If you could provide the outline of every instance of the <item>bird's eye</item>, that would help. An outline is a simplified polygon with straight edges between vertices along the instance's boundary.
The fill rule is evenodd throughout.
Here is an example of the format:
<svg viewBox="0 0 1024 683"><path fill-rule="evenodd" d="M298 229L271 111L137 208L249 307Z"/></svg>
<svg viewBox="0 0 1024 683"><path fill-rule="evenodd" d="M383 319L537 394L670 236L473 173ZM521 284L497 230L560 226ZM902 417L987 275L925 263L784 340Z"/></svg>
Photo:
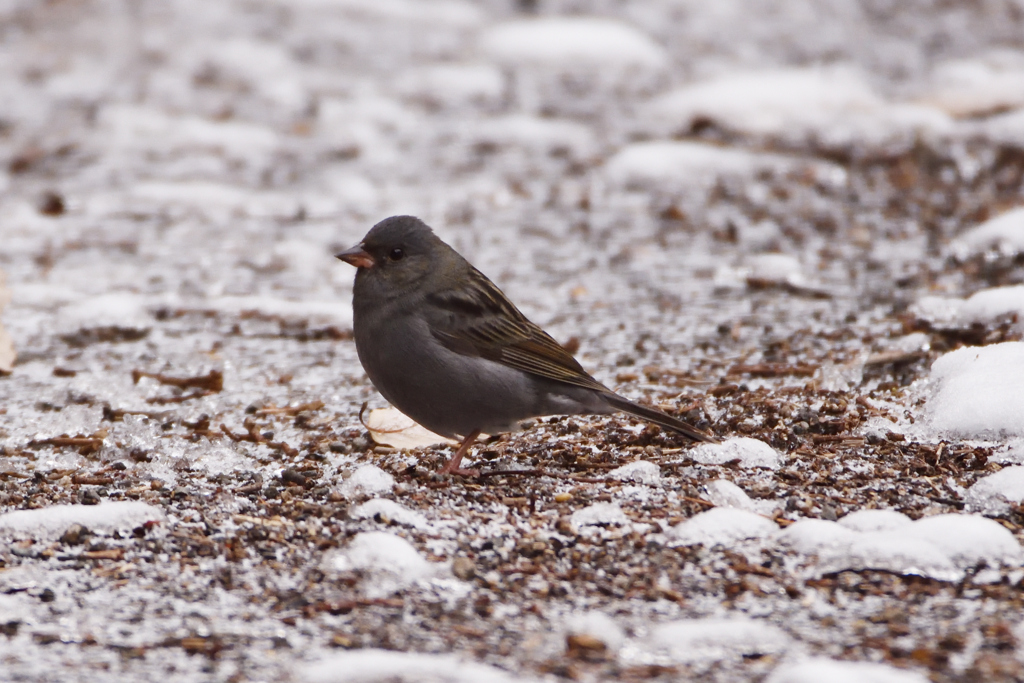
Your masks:
<svg viewBox="0 0 1024 683"><path fill-rule="evenodd" d="M405 254L403 249L399 248L394 248L389 252L388 256L391 261L398 261L404 258Z"/></svg>

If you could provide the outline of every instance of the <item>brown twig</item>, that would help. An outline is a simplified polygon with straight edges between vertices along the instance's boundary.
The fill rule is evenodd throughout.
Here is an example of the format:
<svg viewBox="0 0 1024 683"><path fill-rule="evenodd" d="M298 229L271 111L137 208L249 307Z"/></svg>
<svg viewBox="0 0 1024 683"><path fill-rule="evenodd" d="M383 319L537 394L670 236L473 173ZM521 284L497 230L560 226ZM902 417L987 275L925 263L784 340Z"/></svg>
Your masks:
<svg viewBox="0 0 1024 683"><path fill-rule="evenodd" d="M296 406L276 407L269 407L256 410L254 414L258 416L284 415L291 416L308 411L315 411L325 407L325 402L318 400Z"/></svg>
<svg viewBox="0 0 1024 683"><path fill-rule="evenodd" d="M206 391L197 391L192 393L176 397L153 397L145 400L149 403L156 404L167 404L182 403L186 401L211 395L216 392Z"/></svg>
<svg viewBox="0 0 1024 683"><path fill-rule="evenodd" d="M247 431L245 434L235 434L225 425L221 423L220 430L232 440L236 442L243 441L266 445L270 448L281 451L290 457L294 457L298 454L298 450L283 442L276 442L268 440L259 433L258 426L252 418L247 418L243 423Z"/></svg>

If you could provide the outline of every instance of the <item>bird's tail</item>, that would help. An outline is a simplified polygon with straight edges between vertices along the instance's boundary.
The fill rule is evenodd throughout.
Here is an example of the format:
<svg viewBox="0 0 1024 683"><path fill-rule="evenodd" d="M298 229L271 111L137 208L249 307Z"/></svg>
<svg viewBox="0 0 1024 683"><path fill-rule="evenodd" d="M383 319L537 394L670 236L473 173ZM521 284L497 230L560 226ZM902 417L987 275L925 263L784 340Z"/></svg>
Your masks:
<svg viewBox="0 0 1024 683"><path fill-rule="evenodd" d="M697 441L715 443L719 442L716 437L685 422L656 409L640 405L614 393L609 392L605 397L608 404L617 410L628 413L677 432Z"/></svg>

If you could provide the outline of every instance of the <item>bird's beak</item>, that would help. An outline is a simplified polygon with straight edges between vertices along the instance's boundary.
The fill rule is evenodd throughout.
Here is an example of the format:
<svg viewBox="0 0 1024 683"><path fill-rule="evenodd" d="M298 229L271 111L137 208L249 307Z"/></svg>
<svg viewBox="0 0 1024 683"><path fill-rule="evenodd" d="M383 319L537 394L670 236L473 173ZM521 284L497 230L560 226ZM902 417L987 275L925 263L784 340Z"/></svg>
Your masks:
<svg viewBox="0 0 1024 683"><path fill-rule="evenodd" d="M344 261L358 268L371 268L376 264L371 255L364 250L361 243L335 255L339 259Z"/></svg>

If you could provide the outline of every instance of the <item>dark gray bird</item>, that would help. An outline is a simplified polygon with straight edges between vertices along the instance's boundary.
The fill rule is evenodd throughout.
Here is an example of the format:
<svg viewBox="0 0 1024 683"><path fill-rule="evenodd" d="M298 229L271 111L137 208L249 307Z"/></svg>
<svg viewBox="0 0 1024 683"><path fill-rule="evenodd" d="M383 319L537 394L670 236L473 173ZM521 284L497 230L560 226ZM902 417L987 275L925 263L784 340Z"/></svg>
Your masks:
<svg viewBox="0 0 1024 683"><path fill-rule="evenodd" d="M699 441L715 441L713 436L659 410L639 405L611 391L588 374L568 351L519 311L491 281L433 233L421 220L410 216L394 216L375 225L358 245L335 256L357 268L353 293L354 335L359 359L375 387L396 408L431 431L447 437L463 439L457 451L439 472L473 475L476 471L459 469L461 459L480 434L510 431L522 420L545 415L629 413Z"/></svg>

